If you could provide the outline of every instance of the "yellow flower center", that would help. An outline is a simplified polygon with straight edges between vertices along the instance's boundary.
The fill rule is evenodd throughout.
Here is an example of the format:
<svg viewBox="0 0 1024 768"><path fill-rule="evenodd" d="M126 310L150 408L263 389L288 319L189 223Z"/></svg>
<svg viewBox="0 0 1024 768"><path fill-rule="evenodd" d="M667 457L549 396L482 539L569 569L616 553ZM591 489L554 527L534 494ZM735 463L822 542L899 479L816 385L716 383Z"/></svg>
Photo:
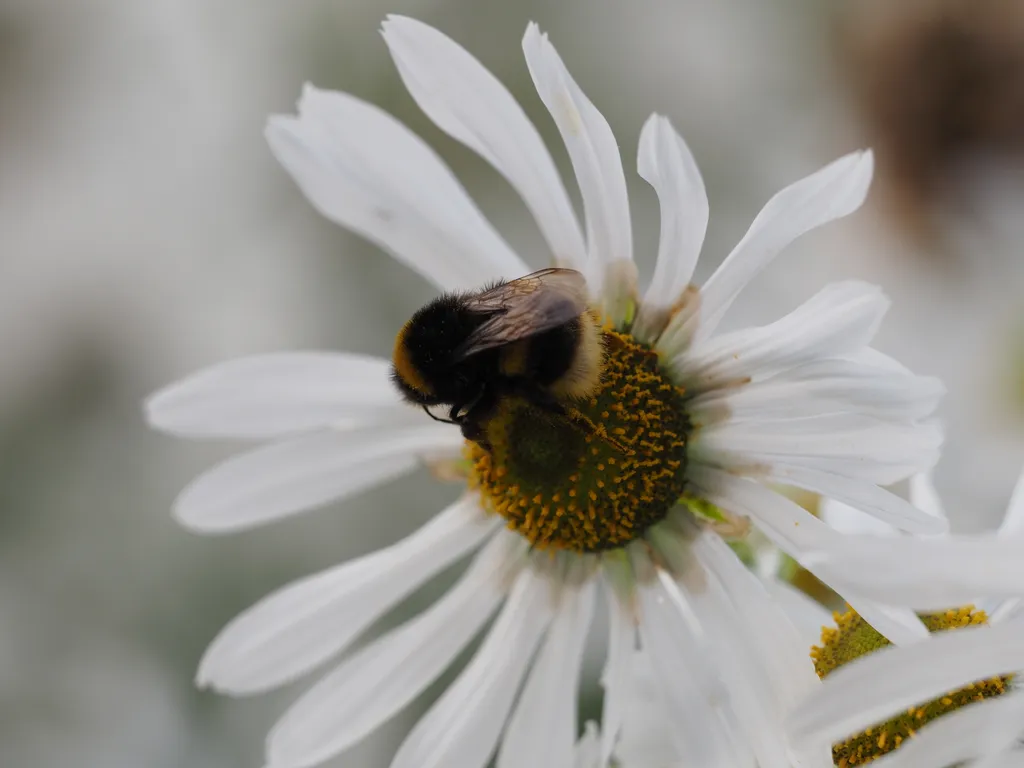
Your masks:
<svg viewBox="0 0 1024 768"><path fill-rule="evenodd" d="M1006 691L1011 678L1004 676L976 682L925 704L914 706L895 718L867 729L863 732L833 746L833 758L836 766L843 768L867 763L899 747L904 740L914 737L917 730L930 721L967 704L1002 694ZM817 674L823 678L839 667L855 659L889 645L889 641L876 631L852 609L843 614L834 614L837 628L823 627L821 638L822 645L812 647L811 654ZM988 622L985 613L968 606L942 613L921 615L921 619L930 632L950 630Z"/></svg>
<svg viewBox="0 0 1024 768"><path fill-rule="evenodd" d="M627 334L607 329L602 332L604 347L602 382L597 392L588 399L571 403L568 416L555 415L519 398L504 399L485 429L490 452L471 442L466 447L473 466L470 483L480 490L487 506L507 519L509 527L523 534L536 548L582 552L594 552L620 547L642 535L651 525L663 519L685 489L686 452L690 423L683 407L683 390L668 379L659 366L656 353Z"/></svg>

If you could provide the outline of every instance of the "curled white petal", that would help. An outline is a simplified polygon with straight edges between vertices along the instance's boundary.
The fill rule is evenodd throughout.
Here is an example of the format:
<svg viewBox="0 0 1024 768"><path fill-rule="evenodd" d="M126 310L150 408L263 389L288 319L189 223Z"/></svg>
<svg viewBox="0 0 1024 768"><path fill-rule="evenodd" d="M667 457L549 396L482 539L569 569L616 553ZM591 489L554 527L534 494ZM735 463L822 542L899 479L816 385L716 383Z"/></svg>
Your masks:
<svg viewBox="0 0 1024 768"><path fill-rule="evenodd" d="M629 207L624 174L617 143L607 122L571 76L554 47L532 22L523 37L523 48L530 73L538 93L551 115L566 145L579 185L585 210L588 247L591 259L589 270L602 270L605 266L618 259L632 260L632 237ZM594 277L593 285L599 285L604 275L587 271L588 278Z"/></svg>
<svg viewBox="0 0 1024 768"><path fill-rule="evenodd" d="M536 129L508 90L468 52L440 31L411 18L389 15L383 26L383 35L406 86L423 111L444 131L476 152L504 176L519 193L536 220L554 255L555 264L583 271L586 263L585 245L568 196L553 161Z"/></svg>
<svg viewBox="0 0 1024 768"><path fill-rule="evenodd" d="M685 334L698 340L707 339L713 332L732 303L746 285L770 263L779 252L801 235L826 223L856 211L864 201L873 173L873 155L869 150L850 154L780 191L761 210L742 239L701 289L700 310L686 322L693 329Z"/></svg>
<svg viewBox="0 0 1024 768"><path fill-rule="evenodd" d="M691 280L704 239L709 213L708 199L698 167L686 143L664 116L652 115L644 125L640 136L637 165L640 176L653 186L658 194L661 216L658 256L652 281L645 295L633 333L653 335L662 329L658 326L667 321L667 314L682 298Z"/></svg>
<svg viewBox="0 0 1024 768"><path fill-rule="evenodd" d="M298 117L276 116L269 119L265 135L276 158L292 176L312 204L327 218L370 239L443 290L474 289L498 277L517 278L530 271L489 224L441 159L414 133L385 112L348 94L319 90L307 84L300 101Z"/></svg>

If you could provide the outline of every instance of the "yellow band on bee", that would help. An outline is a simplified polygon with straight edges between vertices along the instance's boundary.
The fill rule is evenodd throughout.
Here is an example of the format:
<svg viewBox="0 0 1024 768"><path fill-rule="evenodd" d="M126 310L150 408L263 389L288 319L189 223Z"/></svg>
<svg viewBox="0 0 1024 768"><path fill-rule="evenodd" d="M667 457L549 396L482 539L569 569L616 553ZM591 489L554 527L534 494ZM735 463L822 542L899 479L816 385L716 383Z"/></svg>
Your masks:
<svg viewBox="0 0 1024 768"><path fill-rule="evenodd" d="M405 324L396 336L393 354L393 363L397 374L406 385L424 395L429 396L433 395L433 389L426 381L412 362L405 340L411 321Z"/></svg>

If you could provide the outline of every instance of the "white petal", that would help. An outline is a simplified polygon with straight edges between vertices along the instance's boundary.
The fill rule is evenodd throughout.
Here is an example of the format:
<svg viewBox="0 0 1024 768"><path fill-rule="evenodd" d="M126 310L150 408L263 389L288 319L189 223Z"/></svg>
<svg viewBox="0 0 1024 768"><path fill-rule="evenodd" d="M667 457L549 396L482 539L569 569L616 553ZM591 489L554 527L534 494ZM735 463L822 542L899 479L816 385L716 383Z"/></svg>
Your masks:
<svg viewBox="0 0 1024 768"><path fill-rule="evenodd" d="M771 597L785 612L800 634L800 645L805 649L820 642L822 628L832 623L832 614L811 597L788 583L772 578L763 580L764 585Z"/></svg>
<svg viewBox="0 0 1024 768"><path fill-rule="evenodd" d="M652 579L642 578L637 590L640 615L640 634L642 646L650 657L669 720L674 726L672 734L679 754L685 755L693 765L731 765L733 754L732 738L723 725L718 708L727 701L727 694L705 661L709 653L708 648L696 633L698 629L684 616L688 608L681 605L678 590L668 588L659 576Z"/></svg>
<svg viewBox="0 0 1024 768"><path fill-rule="evenodd" d="M658 195L661 215L659 249L654 275L645 295L633 333L642 333L646 330L659 332L657 317L667 318L667 314L682 298L689 285L704 240L709 212L708 199L698 167L686 143L664 116L652 115L643 126L640 137L637 163L639 175L654 187Z"/></svg>
<svg viewBox="0 0 1024 768"><path fill-rule="evenodd" d="M909 609L881 604L856 593L856 589L834 578L834 574L822 572L816 569L815 574L840 595L875 629L896 645L906 645L927 639L930 634L915 612ZM843 534L855 534L870 533L875 535L890 536L896 535L896 530L888 524L844 503L825 497L820 504L819 515L830 527ZM825 623L831 623L828 617ZM819 625L817 633L823 625Z"/></svg>
<svg viewBox="0 0 1024 768"><path fill-rule="evenodd" d="M912 421L925 418L934 412L946 389L938 379L885 371L840 358L813 361L762 381L735 388L712 390L689 401L688 411L697 423L708 424L721 420L748 421L784 419L842 409L890 420Z"/></svg>
<svg viewBox="0 0 1024 768"><path fill-rule="evenodd" d="M778 605L774 603L756 576L747 569L717 534L706 532L697 537L693 544L693 551L705 568L719 580L735 611L751 627L757 627L757 643L753 646L761 666L771 680L773 693L785 708L791 706L802 696L817 686L819 682L806 649L801 642L796 629Z"/></svg>
<svg viewBox="0 0 1024 768"><path fill-rule="evenodd" d="M933 483L930 470L913 475L910 479L910 502L916 507L938 520L946 521L948 529L948 520L940 497Z"/></svg>
<svg viewBox="0 0 1024 768"><path fill-rule="evenodd" d="M931 699L975 681L993 677L1024 668L1024 626L1005 625L997 627L979 626L934 634L929 641L905 648L887 647L855 660L832 672L826 681L795 710L789 721L789 729L794 738L811 742L835 742L884 720L912 705Z"/></svg>
<svg viewBox="0 0 1024 768"><path fill-rule="evenodd" d="M895 645L900 646L912 645L929 639L930 635L928 629L913 610L903 607L886 605L857 595L854 590L845 588L839 583L828 584L843 596L849 605L871 626Z"/></svg>
<svg viewBox="0 0 1024 768"><path fill-rule="evenodd" d="M479 154L504 176L520 194L536 220L552 251L557 265L582 270L586 268L585 246L571 203L554 164L538 132L508 90L468 52L441 32L419 21L390 14L383 25L383 35L406 86L423 111L444 131Z"/></svg>
<svg viewBox="0 0 1024 768"><path fill-rule="evenodd" d="M342 650L383 613L438 572L476 547L497 526L497 520L481 512L474 497L467 497L448 508L410 536L392 546L297 581L269 595L231 621L213 641L201 660L196 684L234 695L260 692L293 680Z"/></svg>
<svg viewBox="0 0 1024 768"><path fill-rule="evenodd" d="M554 47L532 22L524 34L523 47L528 67L538 93L553 118L567 148L579 185L585 209L588 246L593 265L603 267L618 259L632 260L632 238L629 207L624 174L616 140L606 120L581 90L569 73Z"/></svg>
<svg viewBox="0 0 1024 768"><path fill-rule="evenodd" d="M1011 745L1021 731L1024 720L1024 695L1012 692L1002 696L971 704L931 722L916 732L915 738L902 744L900 748L876 761L877 768L926 768L933 766L955 765L967 760Z"/></svg>
<svg viewBox="0 0 1024 768"><path fill-rule="evenodd" d="M418 723L402 744L390 768L482 768L490 759L524 674L536 647L551 618L550 591L546 580L524 569L514 584L509 598L480 649L454 682Z"/></svg>
<svg viewBox="0 0 1024 768"><path fill-rule="evenodd" d="M240 358L206 368L151 395L145 403L146 418L152 427L177 435L189 437L270 438L338 423L343 420L367 421L402 406L396 390L387 382L390 363L382 359L347 353L295 352Z"/></svg>
<svg viewBox="0 0 1024 768"><path fill-rule="evenodd" d="M948 532L948 521L943 517L938 517L871 483L851 479L838 474L781 463L776 463L767 475L778 482L812 491L854 506L885 524L906 532L925 534L940 534Z"/></svg>
<svg viewBox="0 0 1024 768"><path fill-rule="evenodd" d="M830 550L808 555L800 560L823 580L847 585L869 599L922 611L942 610L952 606L970 603L978 596L1013 597L1024 595L1024 564L1019 541L997 538L989 535L973 537L955 536L942 538L924 537L883 538L860 536L846 536Z"/></svg>
<svg viewBox="0 0 1024 768"><path fill-rule="evenodd" d="M577 730L577 704L580 667L592 615L596 586L593 579L579 588L567 587L556 609L556 614L507 727L498 756L497 768L534 768L538 766L569 766L572 762Z"/></svg>
<svg viewBox="0 0 1024 768"><path fill-rule="evenodd" d="M1024 750L1020 749L1018 744L1014 743L1007 747L1005 751L994 754L990 754L965 764L969 768L1024 768Z"/></svg>
<svg viewBox="0 0 1024 768"><path fill-rule="evenodd" d="M763 633L759 621L751 616L743 616L716 574L707 569L694 569L685 590L707 637L707 664L718 668L729 693L728 709L735 715L737 727L754 753L761 768L792 768L781 725L783 713L791 706L790 695L776 689L764 661L766 656L757 647ZM792 669L797 672L797 679L812 685L818 684L809 659L804 653L803 670ZM702 545L698 538L691 549L703 565L707 565L708 551L701 552ZM797 645L786 649L786 657L801 651ZM829 765L819 759L806 765ZM766 611L758 610L760 617L765 618ZM774 631L770 626L767 631L770 635ZM782 623L787 621L779 613ZM778 658L770 663L779 664Z"/></svg>
<svg viewBox="0 0 1024 768"><path fill-rule="evenodd" d="M231 458L199 476L177 498L174 511L179 521L188 528L207 533L223 533L249 528L350 496L413 470L417 465L417 456L436 451L457 452L464 441L458 430L443 425L429 424L412 427L376 427L344 432L324 430L266 446Z"/></svg>
<svg viewBox="0 0 1024 768"><path fill-rule="evenodd" d="M859 365L879 368L894 373L910 374L912 372L908 368L898 361L891 357L872 348L865 348L844 356L844 358Z"/></svg>
<svg viewBox="0 0 1024 768"><path fill-rule="evenodd" d="M815 228L856 211L864 201L873 173L873 155L869 150L845 156L777 193L759 213L742 239L702 288L699 313L690 321L697 324L693 334L697 340L708 338L715 329L726 311L744 287L787 246L798 237Z"/></svg>
<svg viewBox="0 0 1024 768"><path fill-rule="evenodd" d="M702 343L696 343L681 354L673 356L669 364L673 372L682 382L691 396L722 387L762 380L781 372L825 358L854 352L870 342L876 333L889 306L889 301L877 286L857 281L831 283L780 320L765 326L731 332ZM671 323L658 344L659 350L668 355L668 347L678 346Z"/></svg>
<svg viewBox="0 0 1024 768"><path fill-rule="evenodd" d="M667 768L681 763L684 752L680 751L676 743L676 733L673 721L663 702L662 684L653 669L649 653L637 651L631 659L629 679L631 688L620 737L615 748L615 767L620 768ZM608 765L606 760L601 767Z"/></svg>
<svg viewBox="0 0 1024 768"><path fill-rule="evenodd" d="M577 742L573 764L573 768L604 768L608 761L602 758L600 743L601 739L596 724L592 721L588 721L585 726L584 734Z"/></svg>
<svg viewBox="0 0 1024 768"><path fill-rule="evenodd" d="M612 588L608 586L605 590L609 616L609 631L607 657L600 681L604 690L600 755L603 766L608 763L622 728L629 706L630 676L636 645L636 631L633 621Z"/></svg>
<svg viewBox="0 0 1024 768"><path fill-rule="evenodd" d="M840 537L837 533L794 502L755 482L704 466L692 466L690 471L694 495L735 514L750 517L760 530L782 550L795 557L808 552L827 549Z"/></svg>
<svg viewBox="0 0 1024 768"><path fill-rule="evenodd" d="M370 239L443 290L474 289L498 277L516 278L530 271L488 223L445 164L427 144L387 113L348 94L318 90L307 84L300 101L298 117L274 116L269 121L265 132L272 151L312 203L327 218Z"/></svg>
<svg viewBox="0 0 1024 768"><path fill-rule="evenodd" d="M987 613L990 624L998 624L1010 621L1019 621L1024 611L1024 600L1014 597L1001 600L977 600L976 603Z"/></svg>
<svg viewBox="0 0 1024 768"><path fill-rule="evenodd" d="M1005 514L999 529L999 536L1005 536L1020 533L1024 527L1024 473L1022 473L1017 482L1013 491Z"/></svg>
<svg viewBox="0 0 1024 768"><path fill-rule="evenodd" d="M829 526L843 534L861 534L877 536L894 536L898 532L893 526L846 503L824 496L819 503L819 517L826 522Z"/></svg>
<svg viewBox="0 0 1024 768"><path fill-rule="evenodd" d="M998 537L1012 537L1019 534L1024 527L1024 473L1022 473L1017 482L1011 496L1006 512L998 530ZM1024 610L1024 599L1013 597L1001 601L987 609L991 623L1016 620Z"/></svg>
<svg viewBox="0 0 1024 768"><path fill-rule="evenodd" d="M892 484L937 462L942 433L937 424L894 424L854 414L833 413L784 421L719 424L696 432L690 453L700 461L739 471L769 473L772 466L802 467L877 484ZM931 530L941 529L939 524L933 521L923 524Z"/></svg>
<svg viewBox="0 0 1024 768"><path fill-rule="evenodd" d="M507 581L520 552L518 538L499 532L476 558L457 584L431 608L355 653L301 697L276 724L268 736L267 759L276 768L305 768L325 761L358 742L412 701L450 665L456 656L479 631L503 599Z"/></svg>
<svg viewBox="0 0 1024 768"><path fill-rule="evenodd" d="M617 259L606 266L602 283L601 306L605 319L615 327L620 327L633 321L639 304L637 267L631 259Z"/></svg>

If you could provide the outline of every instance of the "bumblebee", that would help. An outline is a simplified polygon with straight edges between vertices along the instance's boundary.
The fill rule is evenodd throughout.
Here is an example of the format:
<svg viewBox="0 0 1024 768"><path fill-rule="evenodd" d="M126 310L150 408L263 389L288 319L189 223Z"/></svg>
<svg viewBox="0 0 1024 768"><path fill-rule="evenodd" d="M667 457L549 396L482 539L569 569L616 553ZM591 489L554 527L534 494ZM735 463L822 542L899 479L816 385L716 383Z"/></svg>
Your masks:
<svg viewBox="0 0 1024 768"><path fill-rule="evenodd" d="M600 387L603 350L599 326L587 308L586 282L582 274L572 269L550 268L510 281L502 281L479 292L444 294L417 311L398 333L394 345L392 378L405 400L422 407L433 419L459 425L465 437L486 447L483 427L503 397L521 397L547 412L568 416L567 403L590 395ZM445 405L447 418L438 417L430 409Z"/></svg>

